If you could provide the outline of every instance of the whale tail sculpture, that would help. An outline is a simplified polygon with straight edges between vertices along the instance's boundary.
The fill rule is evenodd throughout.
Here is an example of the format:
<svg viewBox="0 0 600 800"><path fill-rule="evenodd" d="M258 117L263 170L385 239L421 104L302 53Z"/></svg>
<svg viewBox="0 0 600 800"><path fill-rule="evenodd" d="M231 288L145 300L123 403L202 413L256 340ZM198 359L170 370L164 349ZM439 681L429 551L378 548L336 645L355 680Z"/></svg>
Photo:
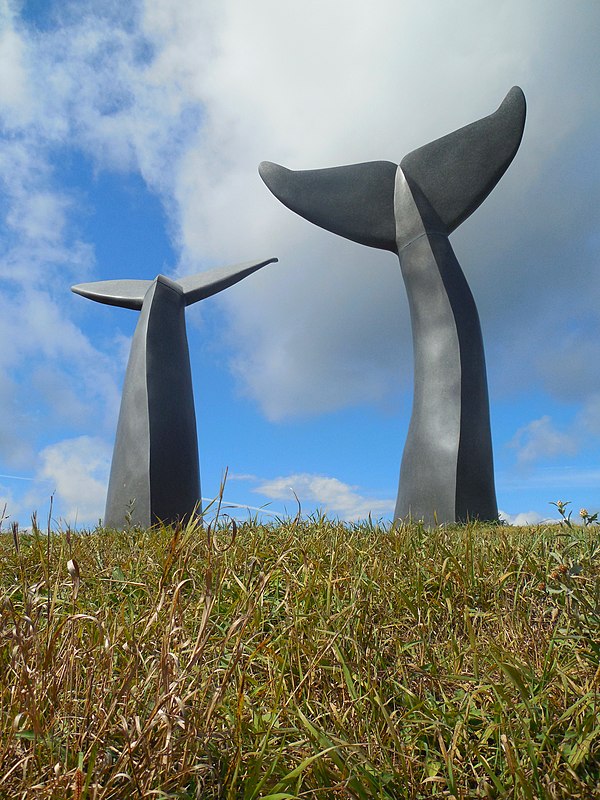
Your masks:
<svg viewBox="0 0 600 800"><path fill-rule="evenodd" d="M195 414L185 318L185 307L211 296L231 286L262 267L278 260L273 258L208 271L174 281L160 275L154 280L115 280L81 284L72 287L73 292L98 302L141 311L134 335L125 378L108 490L104 524L108 527L122 527L126 521L146 527L158 521L170 523L187 518L200 509L200 477Z"/></svg>
<svg viewBox="0 0 600 800"><path fill-rule="evenodd" d="M398 254L410 306L414 355L414 396L411 420L402 461L395 519L423 519L427 524L497 518L485 361L479 320L472 294L447 237L481 204L501 178L517 152L523 134L526 109L524 94L519 87L513 87L495 113L408 153L398 165L385 160L317 170L292 171L271 162L262 162L258 171L269 189L284 205L319 226L359 243Z"/></svg>

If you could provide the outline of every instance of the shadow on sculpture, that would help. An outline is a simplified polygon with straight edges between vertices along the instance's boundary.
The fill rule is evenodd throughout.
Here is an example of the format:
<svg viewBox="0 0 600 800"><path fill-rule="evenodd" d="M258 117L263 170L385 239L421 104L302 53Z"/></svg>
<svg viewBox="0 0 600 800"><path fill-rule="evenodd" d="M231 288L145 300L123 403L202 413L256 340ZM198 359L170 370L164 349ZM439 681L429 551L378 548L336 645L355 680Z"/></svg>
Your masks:
<svg viewBox="0 0 600 800"><path fill-rule="evenodd" d="M292 171L271 162L262 162L258 171L269 189L287 207L319 226L364 245L390 250L398 255L410 307L414 356L414 394L412 414L401 466L395 519L422 519L428 525L472 519L495 520L498 516L494 479L485 360L479 319L471 291L447 238L487 197L513 160L524 132L526 101L520 87L513 87L495 113L411 152L399 164L380 161L316 170Z"/></svg>
<svg viewBox="0 0 600 800"><path fill-rule="evenodd" d="M197 436L190 363L185 322L185 307L211 296L231 286L277 258L216 269L173 281L161 275L153 280L115 280L75 285L71 291L98 302L141 311L134 335L125 377L109 483L104 523L108 527L121 528L127 523L147 527L159 521L170 524L200 512L200 480Z"/></svg>

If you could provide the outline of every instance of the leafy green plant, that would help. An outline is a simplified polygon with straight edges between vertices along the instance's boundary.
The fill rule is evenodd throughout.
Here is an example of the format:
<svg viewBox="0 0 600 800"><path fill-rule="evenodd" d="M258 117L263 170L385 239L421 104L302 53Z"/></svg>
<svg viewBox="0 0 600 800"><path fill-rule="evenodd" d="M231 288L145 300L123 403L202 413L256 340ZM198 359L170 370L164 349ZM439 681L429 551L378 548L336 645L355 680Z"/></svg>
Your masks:
<svg viewBox="0 0 600 800"><path fill-rule="evenodd" d="M558 501L549 503L556 507L559 513L562 518L561 522L570 528L572 527L571 518L572 514L572 510L567 513L566 507L571 504L571 501L565 501L558 500Z"/></svg>
<svg viewBox="0 0 600 800"><path fill-rule="evenodd" d="M582 508L579 513L584 525L587 526L595 523L598 524L598 512L590 515L586 508Z"/></svg>

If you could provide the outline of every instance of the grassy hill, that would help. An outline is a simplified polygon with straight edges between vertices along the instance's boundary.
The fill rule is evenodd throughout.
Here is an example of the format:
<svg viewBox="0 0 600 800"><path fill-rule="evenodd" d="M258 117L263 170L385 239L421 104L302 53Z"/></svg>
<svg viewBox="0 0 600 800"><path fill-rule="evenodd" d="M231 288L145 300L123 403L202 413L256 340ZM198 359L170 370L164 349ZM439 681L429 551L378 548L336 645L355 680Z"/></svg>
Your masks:
<svg viewBox="0 0 600 800"><path fill-rule="evenodd" d="M315 518L263 525L252 522L208 532L198 527L121 532L0 534L0 798L230 798L283 800L287 798L598 798L600 776L600 536L596 526L513 528L475 524L427 531L418 526L349 525Z"/></svg>

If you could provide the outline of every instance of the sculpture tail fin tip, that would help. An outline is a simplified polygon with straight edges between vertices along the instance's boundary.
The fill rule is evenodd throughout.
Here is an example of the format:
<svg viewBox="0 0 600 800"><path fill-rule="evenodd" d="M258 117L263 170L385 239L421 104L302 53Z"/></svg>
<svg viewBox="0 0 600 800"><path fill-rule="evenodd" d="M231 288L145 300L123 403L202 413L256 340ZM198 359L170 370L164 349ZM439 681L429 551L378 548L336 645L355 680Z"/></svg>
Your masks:
<svg viewBox="0 0 600 800"><path fill-rule="evenodd" d="M222 267L198 273L194 275L185 277L177 280L183 291L185 305L187 306L218 293L240 281L254 272L271 263L278 262L277 258L273 257L268 259L256 261L250 261L230 266Z"/></svg>
<svg viewBox="0 0 600 800"><path fill-rule="evenodd" d="M449 232L459 226L486 198L498 182L514 158L522 140L526 114L526 103L524 94L520 87L513 85L496 111L489 115L425 145L407 154L399 164L408 182L424 195Z"/></svg>
<svg viewBox="0 0 600 800"><path fill-rule="evenodd" d="M77 294L100 303L137 310L141 310L144 297L153 281L133 280L113 280L79 284L71 287L71 291Z"/></svg>

